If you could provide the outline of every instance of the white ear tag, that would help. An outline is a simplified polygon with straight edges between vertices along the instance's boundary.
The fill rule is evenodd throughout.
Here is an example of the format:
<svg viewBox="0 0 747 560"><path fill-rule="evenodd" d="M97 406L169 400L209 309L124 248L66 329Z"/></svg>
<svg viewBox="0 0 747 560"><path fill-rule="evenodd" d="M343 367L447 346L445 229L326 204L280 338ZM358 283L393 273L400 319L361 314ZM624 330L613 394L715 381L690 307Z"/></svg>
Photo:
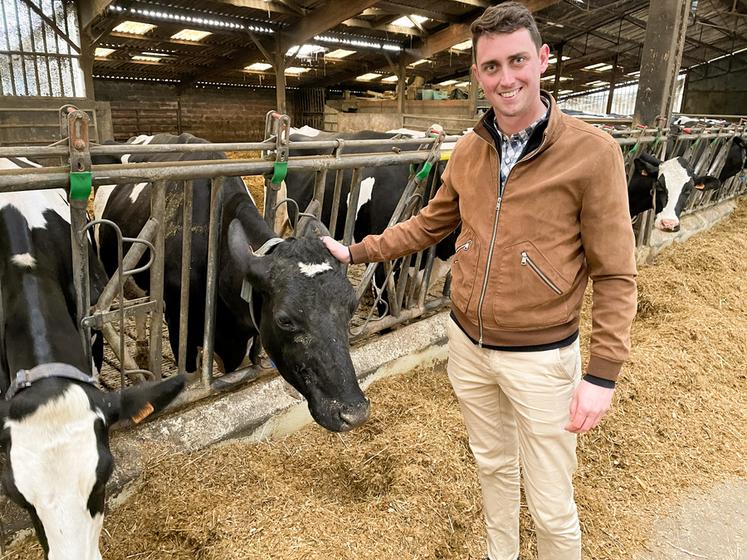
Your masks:
<svg viewBox="0 0 747 560"><path fill-rule="evenodd" d="M241 298L248 303L251 303L252 286L245 278L242 282L242 285L240 295Z"/></svg>

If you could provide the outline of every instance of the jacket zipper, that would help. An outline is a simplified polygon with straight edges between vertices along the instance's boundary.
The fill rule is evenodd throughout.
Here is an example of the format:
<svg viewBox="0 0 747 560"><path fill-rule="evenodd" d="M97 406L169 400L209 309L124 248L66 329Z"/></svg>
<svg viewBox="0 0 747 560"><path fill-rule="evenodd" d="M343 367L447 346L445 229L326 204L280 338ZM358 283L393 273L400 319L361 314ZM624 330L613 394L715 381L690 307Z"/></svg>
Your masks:
<svg viewBox="0 0 747 560"><path fill-rule="evenodd" d="M455 254L462 250L466 251L469 250L470 246L471 246L472 240L469 240L461 245L455 249Z"/></svg>
<svg viewBox="0 0 747 560"><path fill-rule="evenodd" d="M555 292L559 295L562 295L562 290L548 277L531 258L526 251L522 251L521 256L521 266L529 266L539 277L543 282Z"/></svg>
<svg viewBox="0 0 747 560"><path fill-rule="evenodd" d="M488 250L488 255L480 297L477 311L478 317L479 335L478 346L483 347L483 336L484 332L483 325L483 318L482 314L484 301L486 293L495 242L497 235L499 216L506 185L514 168L520 163L531 159L541 148L544 143L545 137L543 131L543 138L538 147L532 152L516 162L507 176L502 186L500 183L500 157L494 144L489 144L496 154L498 169L499 190L495 216L491 240ZM485 139L478 135L482 140L487 142Z"/></svg>

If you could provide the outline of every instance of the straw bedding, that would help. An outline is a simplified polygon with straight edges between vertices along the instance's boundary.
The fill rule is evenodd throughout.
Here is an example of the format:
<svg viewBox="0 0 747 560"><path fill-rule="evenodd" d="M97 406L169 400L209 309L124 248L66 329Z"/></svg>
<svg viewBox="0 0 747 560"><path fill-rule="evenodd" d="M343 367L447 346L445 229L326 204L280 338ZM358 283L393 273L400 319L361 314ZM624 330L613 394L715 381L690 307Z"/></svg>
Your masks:
<svg viewBox="0 0 747 560"><path fill-rule="evenodd" d="M371 421L355 432L337 435L312 426L278 441L256 444L236 442L190 454L167 455L154 450L145 475L128 501L107 516L102 541L103 558L148 560L317 559L479 559L484 553L479 488L463 425L442 364L376 383L368 392L373 404ZM615 396L614 410L597 430L580 438L576 492L584 533L584 557L623 560L644 549L653 519L666 513L682 495L733 477L746 478L747 370L747 200L742 200L734 216L709 231L666 251L654 266L641 267L639 281L639 314L633 328L633 352ZM522 560L536 558L527 508L522 506ZM27 545L8 556L14 559L40 557L37 546ZM589 335L588 301L581 331Z"/></svg>

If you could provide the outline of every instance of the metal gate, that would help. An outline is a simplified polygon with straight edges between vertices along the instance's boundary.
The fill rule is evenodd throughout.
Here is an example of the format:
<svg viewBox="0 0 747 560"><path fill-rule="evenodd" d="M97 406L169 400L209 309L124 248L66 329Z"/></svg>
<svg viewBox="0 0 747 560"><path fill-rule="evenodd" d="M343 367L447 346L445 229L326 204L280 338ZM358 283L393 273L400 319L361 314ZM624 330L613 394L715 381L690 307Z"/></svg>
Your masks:
<svg viewBox="0 0 747 560"><path fill-rule="evenodd" d="M415 215L433 195L438 187L432 169L440 161L443 133L429 137L376 140L353 140L327 139L303 143L304 148L332 149L329 156L289 157L289 117L273 112L267 113L265 139L260 142L238 143L159 145L93 145L88 141L88 115L68 105L60 110L61 134L66 140L53 146L0 148L0 156L69 158L70 166L0 171L0 192L70 186L71 228L79 312L84 347L91 348L87 332L92 326L101 329L120 360L120 373L123 378L134 373L156 378L162 377L161 327L163 323L164 231L168 225L165 210L166 180L183 181L183 215L178 225L190 230L193 204L193 179L211 179L211 194L202 368L200 385L191 389L181 402L194 400L264 375L260 368L249 368L219 376L213 374L214 323L221 214L221 191L224 177L263 174L266 178L265 220L272 225L278 204L277 196L281 181L288 169L301 170L315 174L313 201L308 211L319 212L328 172L335 172L333 217L329 226L333 231L340 205L343 170L353 169L348 206L342 240L351 243L363 168L396 165L412 165L412 174L389 225ZM85 232L96 223L86 223L85 204L91 187L107 182L152 182L151 217L125 255L120 246L119 267L98 302L92 308L88 300ZM435 247L393 262L368 265L356 287L359 300L369 289L376 267L384 267L389 308L385 317L373 318L373 307L351 332L351 341L445 307L448 303L449 278L438 295L428 294L428 284L433 267ZM622 148L630 171L635 157L645 150L663 159L667 152L683 146L696 169L718 173L733 137L745 134L745 124L716 129L702 129L687 135L668 136L667 129L626 129L609 131ZM91 165L91 155L117 155L139 153L241 151L258 150L262 156L255 159L176 162L143 164ZM150 318L150 351L148 371L139 370L129 358L122 333L115 330L111 322L123 324L126 318L136 316ZM152 254L148 264L152 290L145 299L124 300L123 279L143 269L133 270L147 250ZM694 193L687 211L715 203L743 192L745 183L742 175L712 193ZM180 326L177 362L179 372L184 371L188 314L189 268L183 265ZM638 245L646 242L653 216L641 215L636 225ZM345 154L346 146L391 147L388 153ZM191 236L183 236L182 263L190 262ZM418 270L424 261L424 275L395 274L396 268ZM103 220L100 227L115 227ZM115 298L120 302L112 309Z"/></svg>

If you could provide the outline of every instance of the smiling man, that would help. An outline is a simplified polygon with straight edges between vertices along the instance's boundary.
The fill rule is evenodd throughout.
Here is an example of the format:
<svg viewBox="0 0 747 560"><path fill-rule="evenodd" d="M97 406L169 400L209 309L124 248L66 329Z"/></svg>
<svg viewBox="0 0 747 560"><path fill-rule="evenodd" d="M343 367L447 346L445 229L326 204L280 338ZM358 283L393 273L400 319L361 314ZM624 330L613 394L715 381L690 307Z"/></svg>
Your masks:
<svg viewBox="0 0 747 560"><path fill-rule="evenodd" d="M416 216L348 248L329 238L323 239L329 251L343 262L371 262L395 258L433 245L462 223L452 268L448 374L460 404L483 491L489 560L514 560L518 557L520 480L522 473L528 506L534 520L540 560L580 560L581 537L571 478L576 468L576 437L596 427L610 406L618 373L630 350L630 328L636 309L634 240L628 207L625 171L621 149L609 135L561 112L550 94L540 91L540 77L548 65L549 47L543 43L530 11L518 2L507 2L489 8L472 25L475 64L472 69L492 107L470 133L458 142L442 177L443 183L433 200ZM579 315L588 279L593 281L592 329L589 359L583 377L579 343Z"/></svg>

